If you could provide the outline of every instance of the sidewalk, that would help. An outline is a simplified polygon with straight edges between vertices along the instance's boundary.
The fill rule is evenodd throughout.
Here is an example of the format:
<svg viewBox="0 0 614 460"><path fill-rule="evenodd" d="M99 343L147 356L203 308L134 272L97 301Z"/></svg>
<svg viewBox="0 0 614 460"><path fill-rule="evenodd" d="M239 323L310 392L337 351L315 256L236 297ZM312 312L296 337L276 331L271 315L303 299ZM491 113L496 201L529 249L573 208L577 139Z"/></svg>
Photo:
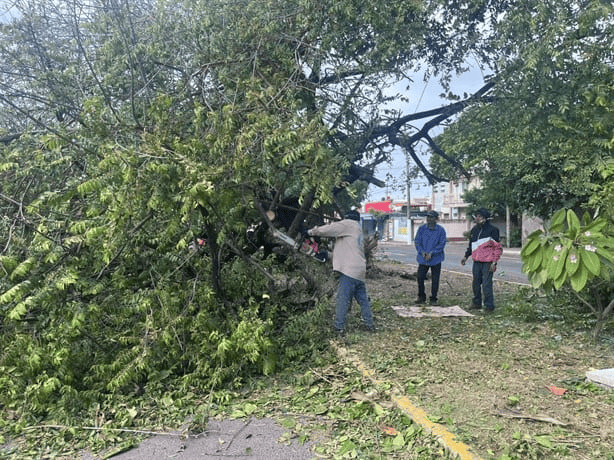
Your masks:
<svg viewBox="0 0 614 460"><path fill-rule="evenodd" d="M405 241L385 240L379 240L378 245L385 246L392 246L390 247L399 246L403 246L408 247L406 246L414 247L414 244L409 244ZM518 247L512 248L503 247L503 253L514 254L520 254L522 248ZM446 244L449 245L454 245L466 247L468 242L464 241L451 241Z"/></svg>

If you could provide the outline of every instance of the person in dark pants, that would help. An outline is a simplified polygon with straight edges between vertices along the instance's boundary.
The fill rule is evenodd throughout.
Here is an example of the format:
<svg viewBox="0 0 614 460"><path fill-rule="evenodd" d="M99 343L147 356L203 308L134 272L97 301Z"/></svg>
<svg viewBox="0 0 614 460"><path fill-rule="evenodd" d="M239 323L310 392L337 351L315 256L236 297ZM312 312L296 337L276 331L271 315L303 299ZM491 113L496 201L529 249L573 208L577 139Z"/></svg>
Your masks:
<svg viewBox="0 0 614 460"><path fill-rule="evenodd" d="M418 272L417 276L418 288L418 296L417 303L422 303L426 302L425 282L427 274L430 268L432 277L430 303L434 306L438 301L437 297L438 293L442 261L444 260L444 248L447 240L445 229L441 226L437 224L438 214L436 211L429 211L426 216L427 222L418 229L415 239L415 245L417 252Z"/></svg>
<svg viewBox="0 0 614 460"><path fill-rule="evenodd" d="M499 231L496 227L489 223L490 214L485 208L481 208L474 214L474 219L476 224L471 230L469 244L461 263L464 266L469 256L471 256L473 263L472 271L473 277L473 309L482 309L482 299L483 297L485 312L490 312L494 311L493 275L496 270L498 261L502 253L502 247L500 243Z"/></svg>

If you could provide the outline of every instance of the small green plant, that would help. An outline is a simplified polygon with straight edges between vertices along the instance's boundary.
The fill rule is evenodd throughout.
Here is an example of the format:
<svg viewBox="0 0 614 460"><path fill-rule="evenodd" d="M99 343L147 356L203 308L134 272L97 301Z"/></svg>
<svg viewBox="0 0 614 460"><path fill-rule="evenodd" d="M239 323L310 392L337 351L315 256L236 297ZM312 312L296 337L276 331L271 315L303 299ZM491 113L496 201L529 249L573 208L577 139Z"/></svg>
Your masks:
<svg viewBox="0 0 614 460"><path fill-rule="evenodd" d="M521 399L517 396L509 396L507 402L508 406L513 407L517 406L519 404L520 400Z"/></svg>
<svg viewBox="0 0 614 460"><path fill-rule="evenodd" d="M573 210L561 209L554 214L544 231L538 230L531 234L521 252L523 268L535 288L543 288L547 293L567 287L585 306L589 307L599 322L604 321L614 308L614 299L610 288L614 270L614 240L609 233L609 221L602 217L592 219L586 212L581 221ZM597 291L602 291L600 296L593 295Z"/></svg>

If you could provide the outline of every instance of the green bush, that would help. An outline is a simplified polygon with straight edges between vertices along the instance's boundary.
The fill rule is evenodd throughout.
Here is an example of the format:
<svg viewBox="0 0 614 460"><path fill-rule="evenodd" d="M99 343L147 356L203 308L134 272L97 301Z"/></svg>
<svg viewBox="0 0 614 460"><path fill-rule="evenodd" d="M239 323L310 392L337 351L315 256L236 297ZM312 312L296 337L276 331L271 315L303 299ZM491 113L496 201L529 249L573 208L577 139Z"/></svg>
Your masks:
<svg viewBox="0 0 614 460"><path fill-rule="evenodd" d="M534 287L544 289L549 293L564 289L571 293L586 308L590 309L599 324L608 318L614 308L614 289L611 282L614 274L614 240L611 236L611 225L607 219L600 217L593 219L585 213L581 222L573 210L562 209L553 215L546 227L545 231L538 230L530 234L521 252L523 267Z"/></svg>

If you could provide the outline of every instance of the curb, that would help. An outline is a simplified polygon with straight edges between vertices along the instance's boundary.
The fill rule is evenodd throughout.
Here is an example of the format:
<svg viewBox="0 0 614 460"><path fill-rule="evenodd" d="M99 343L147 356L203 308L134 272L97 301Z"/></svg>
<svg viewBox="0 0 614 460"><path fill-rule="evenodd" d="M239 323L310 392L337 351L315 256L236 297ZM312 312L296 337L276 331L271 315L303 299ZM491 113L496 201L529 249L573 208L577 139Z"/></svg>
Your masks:
<svg viewBox="0 0 614 460"><path fill-rule="evenodd" d="M435 436L446 450L452 455L461 460L483 460L476 454L472 453L469 446L457 440L456 435L451 433L443 426L429 420L426 412L412 403L407 396L403 395L399 396L391 395L391 399L395 405L411 418L416 423L423 427L425 431ZM387 383L376 378L374 371L369 369L357 358L350 355L347 349L338 346L331 341L331 345L335 350L338 356L358 368L364 377L366 377L376 384Z"/></svg>

